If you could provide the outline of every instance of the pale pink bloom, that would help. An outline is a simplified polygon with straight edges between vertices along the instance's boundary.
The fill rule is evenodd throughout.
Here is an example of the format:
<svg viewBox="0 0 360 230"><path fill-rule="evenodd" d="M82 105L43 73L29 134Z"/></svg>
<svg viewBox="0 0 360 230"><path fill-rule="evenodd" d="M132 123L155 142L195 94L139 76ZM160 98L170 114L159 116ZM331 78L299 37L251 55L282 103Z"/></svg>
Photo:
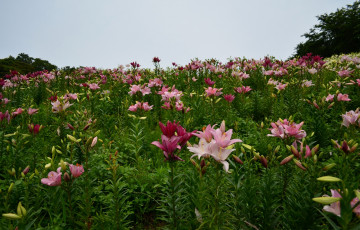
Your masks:
<svg viewBox="0 0 360 230"><path fill-rule="evenodd" d="M360 79L356 79L358 86L360 86Z"/></svg>
<svg viewBox="0 0 360 230"><path fill-rule="evenodd" d="M328 101L332 102L334 98L334 95L330 94L326 97L325 101L326 99L327 103Z"/></svg>
<svg viewBox="0 0 360 230"><path fill-rule="evenodd" d="M67 94L65 94L63 98L65 100L71 100L69 99L73 100L76 100L77 98L77 94L75 93L76 94L69 93Z"/></svg>
<svg viewBox="0 0 360 230"><path fill-rule="evenodd" d="M358 110L354 112L352 109L351 111L347 112L346 113L342 115L343 120L342 125L347 126L345 127L349 127L350 124L355 124L360 115L359 111Z"/></svg>
<svg viewBox="0 0 360 230"><path fill-rule="evenodd" d="M220 128L213 131L211 131L211 135L212 134L214 139L219 146L219 147L224 148L225 148L233 144L238 142L242 142L242 140L238 139L231 139L232 135L232 129L231 129L226 132L223 132Z"/></svg>
<svg viewBox="0 0 360 230"><path fill-rule="evenodd" d="M250 86L241 86L243 87L238 87L234 89L237 93L244 94L252 90Z"/></svg>
<svg viewBox="0 0 360 230"><path fill-rule="evenodd" d="M143 86L141 90L140 90L143 96L144 96L151 93L151 89L148 87L144 86L144 88Z"/></svg>
<svg viewBox="0 0 360 230"><path fill-rule="evenodd" d="M161 108L169 110L171 109L171 104L168 102L164 102L164 104L165 105L161 106Z"/></svg>
<svg viewBox="0 0 360 230"><path fill-rule="evenodd" d="M317 69L313 68L309 69L308 68L308 72L313 75L313 74L317 73Z"/></svg>
<svg viewBox="0 0 360 230"><path fill-rule="evenodd" d="M352 101L350 100L352 99L348 98L348 94L341 94L340 92L337 96L337 100L340 101Z"/></svg>
<svg viewBox="0 0 360 230"><path fill-rule="evenodd" d="M226 94L225 96L224 94L224 99L229 102L232 102L235 98L235 96L231 94Z"/></svg>
<svg viewBox="0 0 360 230"><path fill-rule="evenodd" d="M52 102L51 101L52 107L52 112L54 113L58 113L66 110L66 109L72 105L73 104L71 104L68 102L65 103L65 104L57 100L58 101Z"/></svg>
<svg viewBox="0 0 360 230"><path fill-rule="evenodd" d="M128 110L134 112L136 112L138 108L137 104L133 105L131 105Z"/></svg>
<svg viewBox="0 0 360 230"><path fill-rule="evenodd" d="M97 85L99 84L94 83L90 83L92 84L89 84L89 88L92 90L96 90L101 88Z"/></svg>
<svg viewBox="0 0 360 230"><path fill-rule="evenodd" d="M179 101L175 103L175 109L178 111L182 111L184 107L184 104L180 101Z"/></svg>
<svg viewBox="0 0 360 230"><path fill-rule="evenodd" d="M278 81L274 80L271 78L269 79L267 84L272 85L277 85L278 83Z"/></svg>
<svg viewBox="0 0 360 230"><path fill-rule="evenodd" d="M190 152L195 153L190 157L192 158L196 156L198 156L198 160L199 159L202 157L206 157L204 158L210 157L211 153L211 145L215 144L214 143L214 142L211 143L206 141L204 138L201 138L199 142L199 144L195 144L192 146L186 148L188 148Z"/></svg>
<svg viewBox="0 0 360 230"><path fill-rule="evenodd" d="M225 171L228 172L229 168L229 164L226 160L230 154L232 152L236 150L234 149L226 149L219 146L218 143L213 143L215 144L210 145L210 156L217 161L222 164Z"/></svg>
<svg viewBox="0 0 360 230"><path fill-rule="evenodd" d="M76 178L83 174L84 173L84 169L82 165L75 164L77 165L70 164L69 166L71 173L74 178Z"/></svg>
<svg viewBox="0 0 360 230"><path fill-rule="evenodd" d="M214 96L218 96L222 94L221 89L222 91L222 88L218 89L216 88L208 87L205 91L207 95L207 97Z"/></svg>
<svg viewBox="0 0 360 230"><path fill-rule="evenodd" d="M346 70L342 70L337 72L340 77L349 77L352 72L355 72L353 71Z"/></svg>
<svg viewBox="0 0 360 230"><path fill-rule="evenodd" d="M196 79L194 76L192 79L193 82L195 82L199 79Z"/></svg>
<svg viewBox="0 0 360 230"><path fill-rule="evenodd" d="M277 124L272 122L271 125L274 128L270 129L271 133L272 134L267 134L267 136L279 137L279 138L283 139L285 138L285 134L283 126L281 125L278 126Z"/></svg>
<svg viewBox="0 0 360 230"><path fill-rule="evenodd" d="M163 83L163 82L160 78L156 78L154 79L150 79L148 85L148 87L152 87L156 86L158 87L162 85Z"/></svg>
<svg viewBox="0 0 360 230"><path fill-rule="evenodd" d="M340 200L329 205L325 205L323 208L324 211L332 213L340 217L341 215L341 211ZM332 198L333 197L342 198L342 196L337 192L339 191L333 190L331 189ZM323 196L327 196L329 195L325 195Z"/></svg>
<svg viewBox="0 0 360 230"><path fill-rule="evenodd" d="M27 112L28 112L29 115L32 115L38 112L38 109L29 108Z"/></svg>
<svg viewBox="0 0 360 230"><path fill-rule="evenodd" d="M142 102L142 108L144 111L148 111L152 109L153 107L153 105L149 106L148 102L144 102L143 104Z"/></svg>
<svg viewBox="0 0 360 230"><path fill-rule="evenodd" d="M278 83L279 84L274 87L279 90L279 91L284 90L287 85L287 82L286 84Z"/></svg>
<svg viewBox="0 0 360 230"><path fill-rule="evenodd" d="M61 185L61 175L62 175L61 171L61 167L59 167L58 169L57 167L57 172L52 171L48 173L48 178L43 178L41 179L41 183L49 186L57 186Z"/></svg>
<svg viewBox="0 0 360 230"><path fill-rule="evenodd" d="M270 76L274 74L274 71L272 70L268 70L266 71L265 71L262 73L266 76Z"/></svg>
<svg viewBox="0 0 360 230"><path fill-rule="evenodd" d="M7 98L3 98L3 100L2 100L5 105L9 103L10 101L12 101Z"/></svg>
<svg viewBox="0 0 360 230"><path fill-rule="evenodd" d="M205 139L208 143L209 142L212 140L212 131L215 131L214 128L215 125L211 126L212 125L209 125L205 128L204 126L203 131L199 131L196 133L194 133L194 136L198 136L197 137Z"/></svg>
<svg viewBox="0 0 360 230"><path fill-rule="evenodd" d="M141 88L141 86L139 85L131 85L130 91L129 94L132 95L137 94L135 93L140 92Z"/></svg>
<svg viewBox="0 0 360 230"><path fill-rule="evenodd" d="M309 87L314 86L314 85L310 79L310 81L306 81L306 79L302 84L303 87Z"/></svg>

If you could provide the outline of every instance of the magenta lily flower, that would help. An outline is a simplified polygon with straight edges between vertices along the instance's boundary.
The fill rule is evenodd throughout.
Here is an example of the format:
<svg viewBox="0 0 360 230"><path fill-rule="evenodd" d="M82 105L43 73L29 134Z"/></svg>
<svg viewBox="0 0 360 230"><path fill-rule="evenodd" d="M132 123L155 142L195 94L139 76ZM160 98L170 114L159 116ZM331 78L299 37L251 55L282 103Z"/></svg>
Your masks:
<svg viewBox="0 0 360 230"><path fill-rule="evenodd" d="M61 171L61 167L59 167L58 169L57 167L57 172L52 171L48 173L48 178L43 178L41 179L41 183L49 186L57 186L61 185L61 175L62 175Z"/></svg>
<svg viewBox="0 0 360 230"><path fill-rule="evenodd" d="M155 141L150 144L152 144L158 147L162 150L165 157L165 160L174 161L183 161L181 158L174 154L174 151L181 148L178 144L179 141L181 137L176 136L172 136L171 139L164 135L161 136L162 140L162 143L158 142L160 141Z"/></svg>
<svg viewBox="0 0 360 230"><path fill-rule="evenodd" d="M69 168L70 168L71 173L74 178L76 178L83 174L84 173L84 169L82 165L76 164L77 165L70 164Z"/></svg>

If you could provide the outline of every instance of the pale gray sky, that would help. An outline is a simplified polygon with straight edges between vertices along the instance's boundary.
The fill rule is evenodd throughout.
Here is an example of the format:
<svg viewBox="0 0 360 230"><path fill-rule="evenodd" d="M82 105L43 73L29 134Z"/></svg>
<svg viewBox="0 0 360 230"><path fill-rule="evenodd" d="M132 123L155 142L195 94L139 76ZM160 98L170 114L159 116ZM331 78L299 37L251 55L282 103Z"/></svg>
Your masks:
<svg viewBox="0 0 360 230"><path fill-rule="evenodd" d="M197 57L203 60L207 58L215 58L224 62L230 57L262 58L266 55L271 55L284 60L294 53L295 46L305 38L300 37L317 23L316 15L334 12L338 8L344 7L348 4L352 4L355 0L304 0L300 1L290 0L217 0L97 0L0 0L0 59L23 52L31 56L47 60L59 67L68 66L95 66L101 68L114 68L121 64L127 64L135 60L144 67L152 67L152 58L157 55L161 60L161 66L169 66L174 62L184 65L193 58Z"/></svg>

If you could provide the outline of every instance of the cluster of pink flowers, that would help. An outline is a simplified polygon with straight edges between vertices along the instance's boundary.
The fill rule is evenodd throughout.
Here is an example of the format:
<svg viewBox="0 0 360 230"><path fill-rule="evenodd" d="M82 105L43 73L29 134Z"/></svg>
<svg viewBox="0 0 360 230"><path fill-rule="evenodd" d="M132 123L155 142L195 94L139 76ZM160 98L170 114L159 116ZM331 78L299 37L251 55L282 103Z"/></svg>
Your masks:
<svg viewBox="0 0 360 230"><path fill-rule="evenodd" d="M204 80L207 85L211 87L212 86L215 84L215 81L213 81L209 78L205 78Z"/></svg>
<svg viewBox="0 0 360 230"><path fill-rule="evenodd" d="M153 107L153 105L150 106L148 103L149 102L136 102L136 104L135 105L131 105L128 110L134 112L138 111L136 110L141 110L148 111L152 109Z"/></svg>
<svg viewBox="0 0 360 230"><path fill-rule="evenodd" d="M141 92L143 96L144 96L151 93L151 89L145 85L131 85L129 94L132 96L136 94L137 92Z"/></svg>
<svg viewBox="0 0 360 230"><path fill-rule="evenodd" d="M41 183L49 186L57 186L61 185L62 180L61 175L62 177L61 167L59 167L56 172L54 171L49 172L47 178L43 178L41 179ZM83 174L84 170L83 166L81 165L76 164L76 165L71 164L69 165L70 171L71 173L74 178L76 178Z"/></svg>
<svg viewBox="0 0 360 230"><path fill-rule="evenodd" d="M152 142L152 144L160 148L163 152L166 161L183 161L181 158L176 155L175 154L176 151L180 151L182 148L193 135L195 131L191 132L187 132L186 129L179 125L179 122L176 123L176 121L172 122L168 121L166 125L166 127L163 123L159 122L159 125L161 129L162 133L161 138L162 142L156 141Z"/></svg>
<svg viewBox="0 0 360 230"><path fill-rule="evenodd" d="M148 85L149 89L150 88L157 86L155 87L161 87L163 83L163 82L160 78L156 78L154 79L150 79Z"/></svg>
<svg viewBox="0 0 360 230"><path fill-rule="evenodd" d="M348 95L349 94L345 94L339 93L337 96L337 101L351 101L351 100ZM331 94L329 94L326 98L325 100L328 102L332 102L334 99L335 95Z"/></svg>
<svg viewBox="0 0 360 230"><path fill-rule="evenodd" d="M269 86L270 85L274 85L276 89L278 89L280 91L285 89L287 85L287 83L285 83L285 84L275 80L274 81L271 77L268 81Z"/></svg>
<svg viewBox="0 0 360 230"><path fill-rule="evenodd" d="M299 140L305 137L306 137L306 133L303 129L302 131L301 128L304 123L304 122L297 124L295 122L291 121L291 122L286 119L282 120L283 119L279 119L276 123L272 122L271 124L272 128L270 128L271 133L266 136L278 137L282 139L285 139L290 137L294 137Z"/></svg>
<svg viewBox="0 0 360 230"><path fill-rule="evenodd" d="M182 101L181 102L181 98L183 95L182 91L176 90L175 85L170 89L169 87L163 86L161 90L157 92L162 96L162 101L164 101L164 104L161 108L165 109L170 110L174 108L178 111L182 111L185 113L186 113L190 111L190 109L189 107L185 107Z"/></svg>
<svg viewBox="0 0 360 230"><path fill-rule="evenodd" d="M252 90L250 86L242 86L240 87L234 88L235 92L239 93L240 94L244 94L251 91Z"/></svg>
<svg viewBox="0 0 360 230"><path fill-rule="evenodd" d="M200 159L202 157L211 157L223 165L225 171L228 172L229 168L229 164L226 160L232 151L236 150L228 147L238 142L243 142L239 139L231 139L232 135L232 129L225 132L225 121L223 121L219 129L214 129L214 126L209 125L201 131L196 132L194 135L200 138L199 144L188 147L189 151L195 153L190 157L192 158L196 156Z"/></svg>
<svg viewBox="0 0 360 230"><path fill-rule="evenodd" d="M208 87L205 91L206 92L206 96L208 97L213 96L218 96L222 94L222 88L219 89L217 88Z"/></svg>
<svg viewBox="0 0 360 230"><path fill-rule="evenodd" d="M354 111L353 110L349 111L342 115L343 120L342 125L346 126L344 127L349 127L350 124L355 126L357 121L359 126L360 126L360 118L359 120L360 115L359 108Z"/></svg>

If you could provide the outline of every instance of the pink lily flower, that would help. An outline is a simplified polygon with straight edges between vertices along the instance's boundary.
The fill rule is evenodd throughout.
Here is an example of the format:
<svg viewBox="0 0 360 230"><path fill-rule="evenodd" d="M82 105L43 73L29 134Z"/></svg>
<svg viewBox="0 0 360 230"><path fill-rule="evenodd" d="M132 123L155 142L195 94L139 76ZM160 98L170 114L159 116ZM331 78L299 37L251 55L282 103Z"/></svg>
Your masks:
<svg viewBox="0 0 360 230"><path fill-rule="evenodd" d="M359 117L360 115L359 111L358 110L354 111L352 110L348 112L346 112L346 113L342 115L343 120L342 125L347 126L345 127L349 127L350 124L354 125Z"/></svg>
<svg viewBox="0 0 360 230"><path fill-rule="evenodd" d="M62 175L61 171L61 167L59 167L58 169L57 167L57 172L52 171L48 173L48 178L43 178L41 179L41 183L49 186L57 186L61 185L61 175Z"/></svg>
<svg viewBox="0 0 360 230"><path fill-rule="evenodd" d="M84 169L82 165L76 164L77 165L70 164L69 166L71 173L74 178L76 178L83 174L84 173Z"/></svg>
<svg viewBox="0 0 360 230"><path fill-rule="evenodd" d="M90 85L89 83L89 87L91 90L95 90L100 89L99 85L95 83L91 83Z"/></svg>
<svg viewBox="0 0 360 230"><path fill-rule="evenodd" d="M174 154L174 151L181 148L178 144L179 141L181 137L176 136L172 136L171 139L164 135L161 136L162 142L161 144L159 141L155 141L150 144L152 144L158 147L162 150L165 157L165 160L176 161L183 161L181 158Z"/></svg>
<svg viewBox="0 0 360 230"><path fill-rule="evenodd" d="M226 132L222 132L220 129L220 128L213 131L211 132L216 142L221 148L225 148L237 142L242 142L242 140L238 139L231 139L232 133L232 129L231 129Z"/></svg>
<svg viewBox="0 0 360 230"><path fill-rule="evenodd" d="M226 94L225 96L224 94L224 99L230 103L235 99L235 96L230 94Z"/></svg>
<svg viewBox="0 0 360 230"><path fill-rule="evenodd" d="M326 97L325 101L326 99L327 103L329 100L331 103L334 99L334 95L330 94Z"/></svg>
<svg viewBox="0 0 360 230"><path fill-rule="evenodd" d="M201 138L205 139L208 143L211 142L212 138L212 132L215 131L214 128L215 125L211 126L212 125L209 125L205 128L204 126L203 131L199 131L196 133L194 133L194 136L196 136L200 138L201 140Z"/></svg>
<svg viewBox="0 0 360 230"><path fill-rule="evenodd" d="M348 98L348 94L341 94L340 92L337 96L337 100L340 101L352 101L350 100L352 99Z"/></svg>
<svg viewBox="0 0 360 230"><path fill-rule="evenodd" d="M57 101L51 103L52 105L52 112L54 113L58 113L64 111L72 105L73 104L71 104L68 102L65 103L65 104L57 100Z"/></svg>
<svg viewBox="0 0 360 230"><path fill-rule="evenodd" d="M325 205L323 208L324 211L332 213L340 217L341 216L341 212L340 201L336 201L338 202L335 202L329 205ZM332 196L330 197L336 197L340 198L342 197L339 193L338 191L334 190L331 189L331 192ZM323 196L327 196L329 195L325 195Z"/></svg>
<svg viewBox="0 0 360 230"><path fill-rule="evenodd" d="M216 88L208 87L205 91L207 95L207 97L214 96L218 96L222 94L221 89L222 91L222 88L218 89Z"/></svg>
<svg viewBox="0 0 360 230"><path fill-rule="evenodd" d="M281 137L279 138L283 139L285 138L285 134L283 126L281 125L278 126L277 124L272 122L271 125L274 128L270 129L271 133L272 134L267 134L267 136L277 137Z"/></svg>
<svg viewBox="0 0 360 230"><path fill-rule="evenodd" d="M15 112L12 112L12 114L13 118L17 116L18 115L22 114L23 110L22 108L18 108L18 110L17 108Z"/></svg>
<svg viewBox="0 0 360 230"><path fill-rule="evenodd" d="M28 111L27 111L29 115L32 115L37 113L38 111L38 109L29 108Z"/></svg>

